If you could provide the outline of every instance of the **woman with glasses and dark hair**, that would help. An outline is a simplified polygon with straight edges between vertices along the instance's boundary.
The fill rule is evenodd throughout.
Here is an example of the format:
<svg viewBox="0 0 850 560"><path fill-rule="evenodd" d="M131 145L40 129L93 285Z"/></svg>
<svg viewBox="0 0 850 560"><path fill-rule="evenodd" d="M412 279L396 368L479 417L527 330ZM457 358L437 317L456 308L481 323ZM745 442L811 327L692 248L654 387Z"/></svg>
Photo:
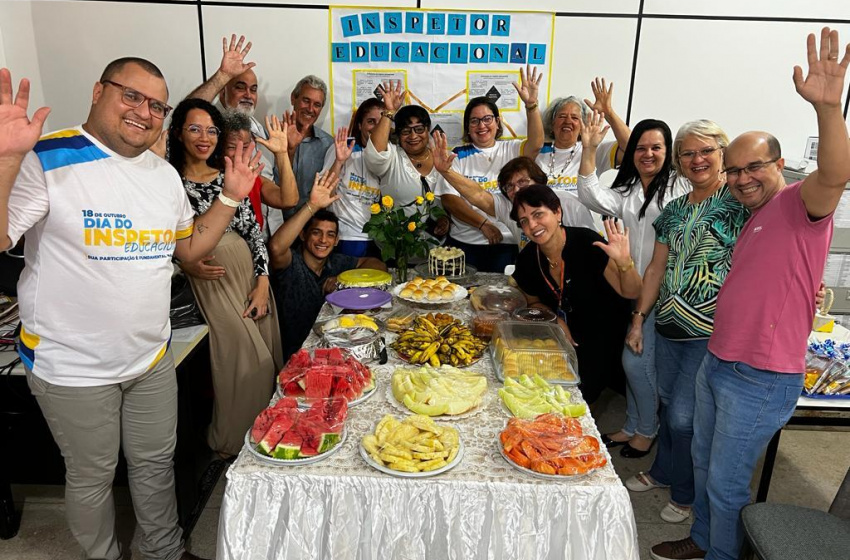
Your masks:
<svg viewBox="0 0 850 560"><path fill-rule="evenodd" d="M390 195L398 206L408 204L418 197L433 193L440 176L434 167L429 142L430 116L424 108L414 105L402 106L405 94L400 82L381 84L384 109L381 120L372 132L364 151L364 158L368 171L380 178L382 195ZM451 226L448 217L444 216L429 225L428 232L437 237L444 237ZM390 139L393 124L399 145L391 144Z"/></svg>
<svg viewBox="0 0 850 560"><path fill-rule="evenodd" d="M604 222L608 242L591 229L562 227L562 211L559 198L549 186L531 185L515 194L511 216L531 241L519 254L513 276L531 306L547 308L557 314L559 324L576 348L582 394L588 403L594 403L608 382L612 360L616 364L625 331L629 304L627 299L634 299L640 294L641 280L630 254L629 233L611 220Z"/></svg>
<svg viewBox="0 0 850 560"><path fill-rule="evenodd" d="M497 177L499 192L493 193L471 184L464 182L458 182L457 190L468 202L488 215L493 217L510 230L517 243L520 250L528 243L528 239L510 215L514 198L516 193L532 184L546 184L547 176L533 160L523 155L511 160L503 166ZM594 220L590 212L576 198L563 191L554 191L561 202L563 225L571 227L582 227L597 230ZM434 133L435 145L434 152L435 164L438 169L450 169L452 158L447 148L446 135Z"/></svg>
<svg viewBox="0 0 850 560"><path fill-rule="evenodd" d="M672 134L666 123L652 119L641 120L634 128L628 141L619 171L608 171L597 177L598 150L608 129L601 114L594 111L583 130L583 150L578 179L578 198L590 210L622 220L630 232L631 253L634 257L638 272L643 275L651 259L655 243L655 231L652 225L666 204L691 190L690 184L682 178L677 179L672 166L673 157ZM626 422L617 433L603 435L603 441L609 447L624 446L620 455L629 458L638 458L647 454L658 431L658 402L655 361L655 314L652 310L646 317L636 316L632 330L642 328L643 346L638 351L625 344L622 350L622 366L626 375Z"/></svg>
<svg viewBox="0 0 850 560"><path fill-rule="evenodd" d="M327 151L322 173L326 173L330 170L339 177L336 192L340 196L329 208L339 218L337 251L342 254L357 257L380 257L380 252L375 244L363 231L363 227L371 216L370 207L381 199L380 179L368 169L364 155L364 150L371 134L382 119L383 103L375 98L370 98L362 103L354 113L350 137L348 127L338 128L334 145Z"/></svg>
<svg viewBox="0 0 850 560"><path fill-rule="evenodd" d="M716 123L706 120L687 122L679 129L672 147L675 169L693 185L692 192L668 202L653 223L656 236L652 258L645 271L643 289L633 312L633 326L625 342L636 353L645 352L643 323L651 311L655 309L655 360L660 407L659 412L658 452L649 472L639 474L627 480L626 485L631 491L644 491L659 487L670 487L670 500L661 511L661 519L673 523L687 521L694 498L694 473L691 452L695 398L695 380L713 330L713 322L718 293L730 269L735 242L750 213L731 194L723 171L723 150L728 144L728 137Z"/></svg>
<svg viewBox="0 0 850 560"><path fill-rule="evenodd" d="M207 440L211 448L224 458L236 455L244 444L244 435L258 413L267 406L272 393L275 374L282 366L282 351L278 321L270 313L274 305L269 288L269 256L249 198L235 202L222 195L223 177L224 121L219 111L209 102L198 99L185 99L175 109L168 132L168 159L180 174L190 202L197 216L204 214L217 198L227 205L237 207L236 213L213 254L202 259L203 263L182 263L181 267L186 271L198 304L210 328L211 371L216 398Z"/></svg>
<svg viewBox="0 0 850 560"><path fill-rule="evenodd" d="M453 228L447 243L465 250L467 262L483 272L502 272L507 265L512 264L517 254L517 240L506 225L490 219L487 213L470 205L458 192L465 186L498 193L497 177L504 164L521 155L535 159L543 143L543 127L538 104L538 90L541 76L535 66L520 70L520 84L513 84L525 106L528 122L528 136L526 140L499 140L504 130L497 105L486 97L476 97L467 103L463 120L464 140L470 143L453 149L455 157L450 167L438 169L445 180L441 182L437 192L441 197L444 207L452 217Z"/></svg>

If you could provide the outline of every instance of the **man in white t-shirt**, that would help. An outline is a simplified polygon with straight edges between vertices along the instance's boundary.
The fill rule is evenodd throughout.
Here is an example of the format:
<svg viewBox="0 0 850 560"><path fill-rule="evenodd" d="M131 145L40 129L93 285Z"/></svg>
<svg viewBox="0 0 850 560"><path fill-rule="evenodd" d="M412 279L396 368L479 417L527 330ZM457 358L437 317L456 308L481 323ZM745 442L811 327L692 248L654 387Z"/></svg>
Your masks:
<svg viewBox="0 0 850 560"><path fill-rule="evenodd" d="M184 550L177 518L173 469L177 414L176 374L169 344L171 333L169 315L172 256L191 261L210 253L233 218L235 208L250 190L259 171L258 154L249 163L240 150L226 166L225 184L219 201L196 220L176 170L148 150L158 138L168 112L166 83L158 67L143 59L125 58L110 62L94 87L89 117L84 125L40 137L49 108L38 109L31 122L27 115L29 83L24 79L13 103L10 71L0 69L0 250L7 250L26 234L25 265L18 287L22 332L18 351L27 371L28 381L67 465L65 508L71 530L88 558L117 559L122 555L114 531L114 503L111 490L119 447L123 447L136 517L143 533L139 548L145 557L169 560L198 558Z"/></svg>

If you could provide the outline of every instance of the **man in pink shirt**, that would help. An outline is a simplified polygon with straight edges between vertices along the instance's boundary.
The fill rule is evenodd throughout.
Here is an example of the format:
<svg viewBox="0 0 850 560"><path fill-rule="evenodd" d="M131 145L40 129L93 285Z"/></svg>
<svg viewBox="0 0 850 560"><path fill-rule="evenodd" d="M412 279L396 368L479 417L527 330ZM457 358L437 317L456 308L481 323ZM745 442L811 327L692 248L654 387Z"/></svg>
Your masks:
<svg viewBox="0 0 850 560"><path fill-rule="evenodd" d="M714 332L696 381L696 403L692 449L696 496L693 508L695 519L689 538L657 545L651 549L654 560L737 560L743 539L739 512L750 500L749 486L756 463L774 433L789 420L802 389L806 343L816 309L810 295L818 290L832 236L833 214L850 176L850 145L841 105L845 74L850 61L850 44L839 62L838 32L823 28L819 51L813 33L807 39L809 74L804 80L801 67L794 68L795 90L816 109L819 131L819 169L800 182L786 186L782 173L784 164L777 139L765 132L748 132L737 137L725 151L727 182L735 198L754 213L737 239L730 271L718 296Z"/></svg>

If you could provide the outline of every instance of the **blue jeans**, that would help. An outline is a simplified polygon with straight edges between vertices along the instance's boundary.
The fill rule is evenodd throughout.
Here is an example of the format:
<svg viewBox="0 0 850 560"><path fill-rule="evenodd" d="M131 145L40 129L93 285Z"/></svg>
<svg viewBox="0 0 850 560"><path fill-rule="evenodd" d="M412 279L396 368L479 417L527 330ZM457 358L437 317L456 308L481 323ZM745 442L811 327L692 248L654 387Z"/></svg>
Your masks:
<svg viewBox="0 0 850 560"><path fill-rule="evenodd" d="M695 379L701 363L707 352L708 339L673 341L658 334L656 340L656 364L658 393L661 404L659 413L660 421L657 456L648 474L659 483L671 485L671 501L680 506L691 506L694 499L694 475L691 455L695 394Z"/></svg>
<svg viewBox="0 0 850 560"><path fill-rule="evenodd" d="M708 352L697 377L693 448L696 495L694 505L695 520L691 530L691 537L700 548L707 551L706 560L734 560L739 557L743 536L739 511L750 502L750 483L756 463L772 437L791 417L802 389L803 376L756 369L741 362L725 362Z"/></svg>
<svg viewBox="0 0 850 560"><path fill-rule="evenodd" d="M656 365L655 342L656 338L655 323L655 313L653 309L645 319L642 327L643 339L643 350L641 354L635 354L628 346L624 346L622 361L627 380L626 391L626 421L621 431L630 437L636 434L650 438L655 437L658 431L658 395L656 379Z"/></svg>

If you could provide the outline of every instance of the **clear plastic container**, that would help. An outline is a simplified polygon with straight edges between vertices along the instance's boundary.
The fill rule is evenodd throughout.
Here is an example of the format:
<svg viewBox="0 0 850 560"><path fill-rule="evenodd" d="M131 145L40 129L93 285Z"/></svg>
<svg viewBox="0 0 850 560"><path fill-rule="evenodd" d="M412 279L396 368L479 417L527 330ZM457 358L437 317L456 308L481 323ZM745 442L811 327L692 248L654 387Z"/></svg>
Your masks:
<svg viewBox="0 0 850 560"><path fill-rule="evenodd" d="M513 319L516 320L528 322L542 322L557 323L557 315L550 310L536 307L528 307L526 308L517 309L513 314Z"/></svg>
<svg viewBox="0 0 850 560"><path fill-rule="evenodd" d="M403 305L397 304L393 306L393 312L388 315L385 321L387 330L398 333L408 328L412 327L414 319L421 313L421 311L417 311Z"/></svg>
<svg viewBox="0 0 850 560"><path fill-rule="evenodd" d="M473 334L485 340L491 339L496 325L500 322L507 320L509 316L507 312L495 310L483 310L475 312L472 323L472 330Z"/></svg>
<svg viewBox="0 0 850 560"><path fill-rule="evenodd" d="M516 310L527 306L527 302L525 296L518 289L507 286L498 286L491 285L487 286L480 286L473 291L470 299L473 309L478 310L490 310L503 311L509 314Z"/></svg>
<svg viewBox="0 0 850 560"><path fill-rule="evenodd" d="M516 377L524 374L532 376L536 373L551 383L567 385L575 385L579 383L577 356L574 349L567 341L562 329L555 324L514 321L496 323L490 348L491 355L498 379L503 381L505 377Z"/></svg>

